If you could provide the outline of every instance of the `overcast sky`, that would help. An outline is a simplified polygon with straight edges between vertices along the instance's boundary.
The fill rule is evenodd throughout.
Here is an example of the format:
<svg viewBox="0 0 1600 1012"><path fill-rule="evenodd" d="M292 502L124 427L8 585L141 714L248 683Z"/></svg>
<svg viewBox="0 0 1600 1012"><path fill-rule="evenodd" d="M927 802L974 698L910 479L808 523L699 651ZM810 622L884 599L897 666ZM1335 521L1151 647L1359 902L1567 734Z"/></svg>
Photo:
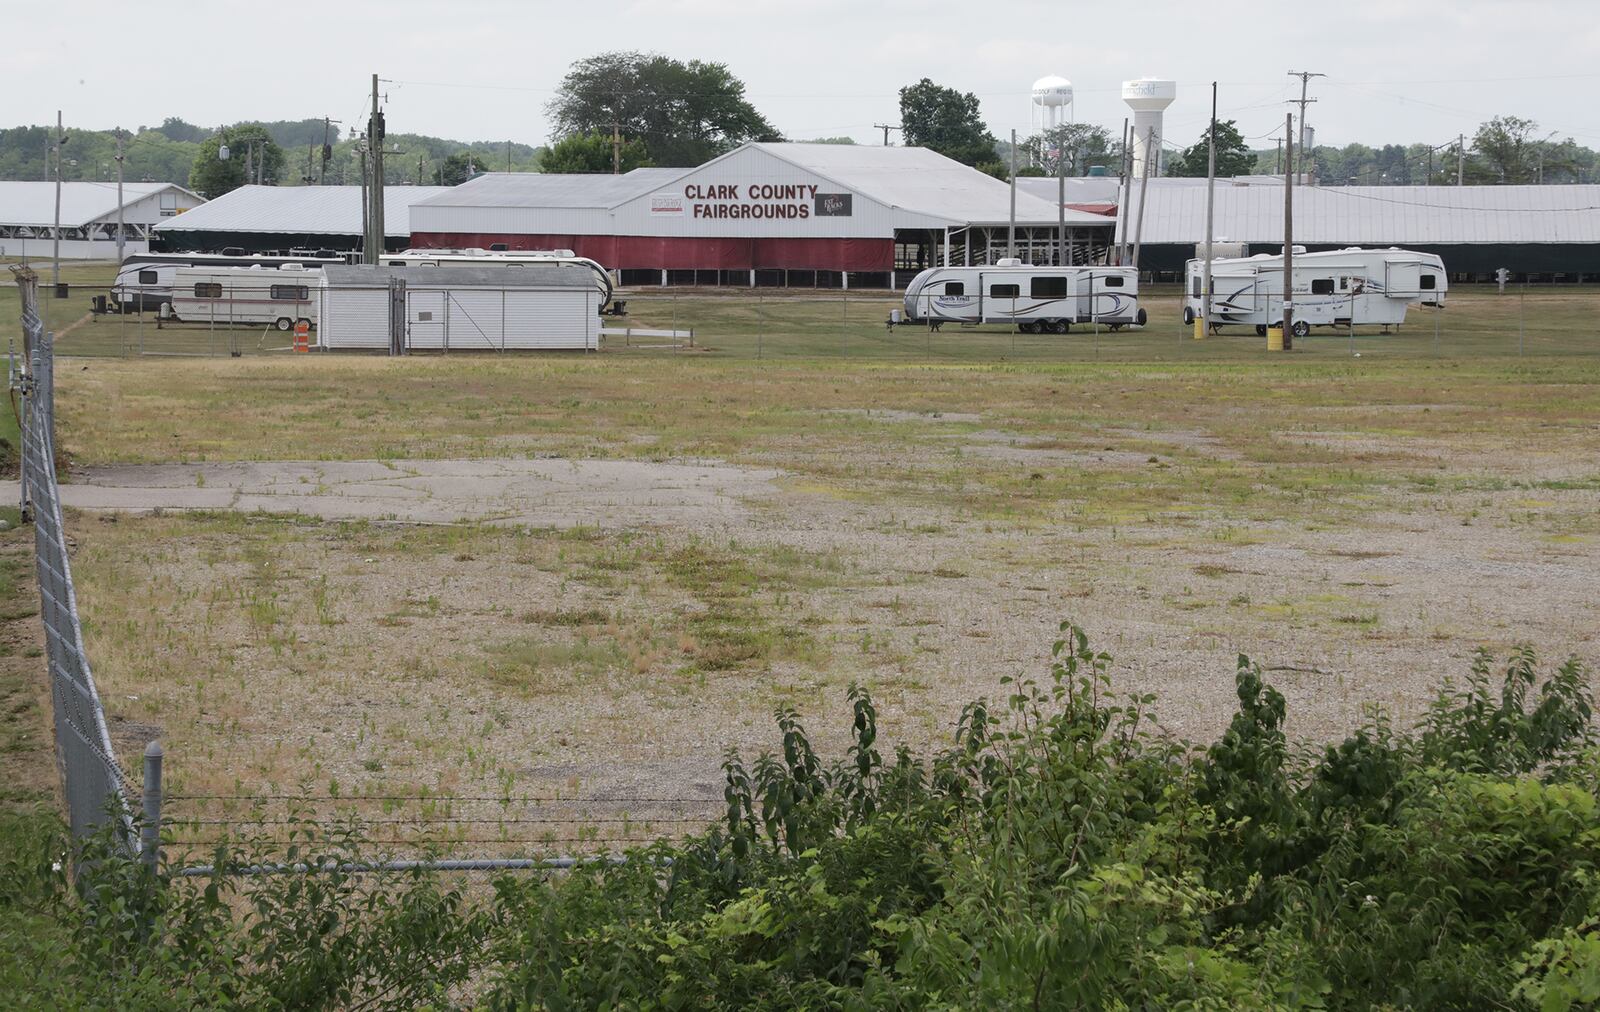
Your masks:
<svg viewBox="0 0 1600 1012"><path fill-rule="evenodd" d="M1167 113L1166 140L1187 145L1204 129L1211 81L1219 81L1221 117L1235 119L1255 146L1269 147L1299 86L1287 70L1317 70L1309 119L1321 144L1445 141L1496 114L1520 114L1589 146L1600 147L1600 4L1592 0L1363 0L1348 4L1143 2L863 0L616 0L606 3L465 0L293 3L52 0L7 6L5 125L50 122L59 104L69 124L91 127L154 125L169 114L196 123L331 116L348 124L360 119L371 72L386 79L388 128L467 140L548 141L545 106L572 61L610 49L637 49L724 63L747 84L749 98L792 140L846 134L862 142L882 141L872 124L898 121L897 89L922 77L978 95L996 135L1029 128L1031 83L1045 74L1063 75L1076 85L1076 118L1121 130L1120 82L1147 74L1178 80L1178 99Z"/></svg>

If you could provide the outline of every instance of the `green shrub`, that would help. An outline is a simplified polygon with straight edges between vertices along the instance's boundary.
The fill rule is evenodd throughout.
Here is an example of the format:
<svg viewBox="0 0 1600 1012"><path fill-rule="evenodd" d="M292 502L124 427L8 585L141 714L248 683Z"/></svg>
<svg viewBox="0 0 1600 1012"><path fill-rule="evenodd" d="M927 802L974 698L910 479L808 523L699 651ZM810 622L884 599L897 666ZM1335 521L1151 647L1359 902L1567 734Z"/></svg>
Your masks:
<svg viewBox="0 0 1600 1012"><path fill-rule="evenodd" d="M295 824L288 854L241 845L218 847L216 864L234 870L269 856L324 867L324 872L178 879L91 849L78 889L68 888L60 827L0 827L7 855L0 863L0 984L24 1006L379 1008L482 1006L498 1009L677 1008L1572 1008L1600 1002L1600 818L1587 672L1572 660L1541 680L1532 651L1517 650L1497 681L1480 654L1463 689L1445 685L1415 730L1398 729L1376 709L1346 740L1319 750L1294 748L1284 735L1285 700L1244 657L1235 672L1239 708L1224 735L1203 749L1170 738L1155 721L1152 696L1112 693L1109 656L1092 650L1082 630L1065 625L1047 679L1006 683L1004 703L974 702L961 712L953 741L922 756L901 746L885 761L870 694L851 686L851 748L833 760L818 753L795 710L776 710L777 745L748 761L732 751L725 758L724 817L700 836L557 873L502 875L491 898L472 902L437 874L357 874L345 863L370 851L357 829Z"/></svg>

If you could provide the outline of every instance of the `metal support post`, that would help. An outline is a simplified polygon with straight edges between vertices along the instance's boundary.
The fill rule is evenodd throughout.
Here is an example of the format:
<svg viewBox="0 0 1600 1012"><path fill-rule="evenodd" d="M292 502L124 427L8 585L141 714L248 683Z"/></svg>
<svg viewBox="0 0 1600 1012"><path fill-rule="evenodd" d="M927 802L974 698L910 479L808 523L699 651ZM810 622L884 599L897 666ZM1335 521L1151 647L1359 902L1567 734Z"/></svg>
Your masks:
<svg viewBox="0 0 1600 1012"><path fill-rule="evenodd" d="M140 860L152 869L159 867L162 808L162 775L163 751L158 741L150 741L143 752L144 781L143 786L143 821L140 831Z"/></svg>

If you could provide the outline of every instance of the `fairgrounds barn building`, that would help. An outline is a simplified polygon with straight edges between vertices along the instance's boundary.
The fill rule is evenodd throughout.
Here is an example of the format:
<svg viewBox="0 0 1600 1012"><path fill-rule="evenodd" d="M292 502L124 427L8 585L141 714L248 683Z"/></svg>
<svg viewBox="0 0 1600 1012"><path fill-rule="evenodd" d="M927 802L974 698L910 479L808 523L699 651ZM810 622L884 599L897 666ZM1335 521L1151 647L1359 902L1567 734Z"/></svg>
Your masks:
<svg viewBox="0 0 1600 1012"><path fill-rule="evenodd" d="M991 263L1007 254L1012 192L1010 185L925 148L789 143L751 143L695 168L642 168L620 175L488 173L411 207L412 246L436 248L570 249L615 270L626 285L681 284L903 286L917 270L940 263ZM1016 255L1037 263L1086 262L1105 253L1115 220L1109 216L1068 208L1019 190L1015 195ZM1057 239L1063 218L1068 238L1064 258Z"/></svg>

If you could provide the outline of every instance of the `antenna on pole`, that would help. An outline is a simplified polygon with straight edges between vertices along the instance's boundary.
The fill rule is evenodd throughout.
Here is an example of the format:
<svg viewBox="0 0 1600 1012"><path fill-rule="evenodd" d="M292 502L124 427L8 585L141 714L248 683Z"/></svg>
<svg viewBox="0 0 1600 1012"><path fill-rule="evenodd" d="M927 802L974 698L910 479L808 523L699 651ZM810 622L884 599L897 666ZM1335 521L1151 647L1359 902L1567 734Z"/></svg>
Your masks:
<svg viewBox="0 0 1600 1012"><path fill-rule="evenodd" d="M1304 160L1307 153L1306 143L1307 139L1306 114L1307 105L1315 103L1317 99L1307 97L1309 79L1315 77L1327 77L1325 73L1298 71L1290 71L1287 76L1295 76L1301 78L1302 90L1301 96L1298 100L1293 99L1289 100L1290 104L1296 104L1300 106L1300 132L1297 147L1299 151L1299 157ZM1314 183L1314 179L1308 174L1307 183ZM1314 174L1315 164L1313 159L1310 173Z"/></svg>

